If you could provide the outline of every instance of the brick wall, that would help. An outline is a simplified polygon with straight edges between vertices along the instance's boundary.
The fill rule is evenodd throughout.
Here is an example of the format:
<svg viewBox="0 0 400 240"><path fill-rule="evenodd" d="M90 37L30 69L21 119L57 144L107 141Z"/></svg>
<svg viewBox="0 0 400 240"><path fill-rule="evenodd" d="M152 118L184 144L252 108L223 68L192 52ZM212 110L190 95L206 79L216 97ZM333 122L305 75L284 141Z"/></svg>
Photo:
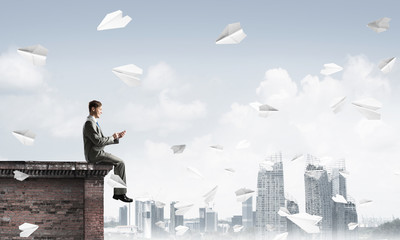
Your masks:
<svg viewBox="0 0 400 240"><path fill-rule="evenodd" d="M8 162L0 161L0 240L13 239L61 239L66 240L89 239L98 240L104 238L103 205L103 197L104 177L113 166L107 165L95 165L78 162L68 162L64 163L56 162ZM26 222L38 225L38 229L28 238L20 238L18 226ZM13 178L13 170L19 170L32 176L21 182Z"/></svg>

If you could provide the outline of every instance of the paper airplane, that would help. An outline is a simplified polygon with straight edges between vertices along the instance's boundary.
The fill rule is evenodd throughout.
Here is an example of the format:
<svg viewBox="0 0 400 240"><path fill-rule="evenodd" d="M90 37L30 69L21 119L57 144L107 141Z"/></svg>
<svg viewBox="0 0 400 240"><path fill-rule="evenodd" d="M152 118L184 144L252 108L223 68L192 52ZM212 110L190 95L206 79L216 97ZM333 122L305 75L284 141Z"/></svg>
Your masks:
<svg viewBox="0 0 400 240"><path fill-rule="evenodd" d="M40 227L37 225L32 224L28 223L25 223L19 226L19 230L23 231L20 233L20 237L28 237L35 231Z"/></svg>
<svg viewBox="0 0 400 240"><path fill-rule="evenodd" d="M338 172L340 173L339 174L343 176L344 178L348 178L350 175L351 174L347 171L343 170Z"/></svg>
<svg viewBox="0 0 400 240"><path fill-rule="evenodd" d="M121 176L116 175L111 173L109 178L107 182L112 188L127 188L126 185L126 183L119 177Z"/></svg>
<svg viewBox="0 0 400 240"><path fill-rule="evenodd" d="M187 145L175 145L170 148L172 149L174 154L178 154L183 152L186 146Z"/></svg>
<svg viewBox="0 0 400 240"><path fill-rule="evenodd" d="M393 173L396 175L400 175L400 170L397 170Z"/></svg>
<svg viewBox="0 0 400 240"><path fill-rule="evenodd" d="M231 168L225 168L224 170L228 172L233 173L235 172L235 169Z"/></svg>
<svg viewBox="0 0 400 240"><path fill-rule="evenodd" d="M264 162L260 163L260 167L266 170L267 171L273 171L273 169L274 163L270 161L262 161Z"/></svg>
<svg viewBox="0 0 400 240"><path fill-rule="evenodd" d="M165 222L161 221L159 221L155 223L155 225L163 229L165 229Z"/></svg>
<svg viewBox="0 0 400 240"><path fill-rule="evenodd" d="M368 23L367 27L371 28L374 31L378 33L386 31L388 28L389 30L389 23L391 19L386 17L385 17L378 20Z"/></svg>
<svg viewBox="0 0 400 240"><path fill-rule="evenodd" d="M348 226L349 230L353 230L359 225L356 223L352 223L354 222L348 224Z"/></svg>
<svg viewBox="0 0 400 240"><path fill-rule="evenodd" d="M280 207L279 212L278 210L278 214L282 217L286 217L292 214L290 214L290 213L286 207Z"/></svg>
<svg viewBox="0 0 400 240"><path fill-rule="evenodd" d="M232 227L234 232L240 232L244 227L245 226L239 225L235 225Z"/></svg>
<svg viewBox="0 0 400 240"><path fill-rule="evenodd" d="M378 66L380 70L384 73L388 73L391 72L393 67L396 60L396 58L395 57L391 57L393 58L386 59L381 62L380 63Z"/></svg>
<svg viewBox="0 0 400 240"><path fill-rule="evenodd" d="M336 196L334 196L333 195L332 200L337 203L341 203L346 204L347 202L346 200L342 195L336 194Z"/></svg>
<svg viewBox="0 0 400 240"><path fill-rule="evenodd" d="M215 186L215 187L204 195L202 196L205 198L204 201L207 205L208 204L213 201L216 195L216 194L218 187L219 186Z"/></svg>
<svg viewBox="0 0 400 240"><path fill-rule="evenodd" d="M360 206L364 206L369 205L374 201L367 199L363 199L359 201Z"/></svg>
<svg viewBox="0 0 400 240"><path fill-rule="evenodd" d="M25 145L30 146L34 144L35 137L36 135L32 131L28 130L16 130L18 131L13 131L12 133L21 143Z"/></svg>
<svg viewBox="0 0 400 240"><path fill-rule="evenodd" d="M237 201L242 202L243 202L249 199L253 195L254 191L246 188L242 188L236 191L235 192Z"/></svg>
<svg viewBox="0 0 400 240"><path fill-rule="evenodd" d="M292 161L294 161L299 160L303 158L303 154L298 154L294 156L291 160Z"/></svg>
<svg viewBox="0 0 400 240"><path fill-rule="evenodd" d="M322 217L308 214L306 213L297 213L286 217L306 232L309 233L319 233L320 231L319 227L316 224L322 220Z"/></svg>
<svg viewBox="0 0 400 240"><path fill-rule="evenodd" d="M165 205L166 204L160 201L155 201L155 204L157 208L163 208Z"/></svg>
<svg viewBox="0 0 400 240"><path fill-rule="evenodd" d="M128 16L122 17L122 12L121 10L117 10L117 11L107 14L97 28L98 31L105 30L121 28L124 28L132 19Z"/></svg>
<svg viewBox="0 0 400 240"><path fill-rule="evenodd" d="M276 229L270 224L266 224L266 230L269 232L273 231Z"/></svg>
<svg viewBox="0 0 400 240"><path fill-rule="evenodd" d="M235 23L227 25L221 34L216 41L216 44L237 44L241 42L246 36L246 35L240 25L240 23Z"/></svg>
<svg viewBox="0 0 400 240"><path fill-rule="evenodd" d="M266 104L262 104L258 102L253 102L249 104L253 109L257 111L259 116L262 117L266 118L266 117L270 116L271 112L275 111L279 111L278 110ZM269 110L267 109L271 109L272 110ZM261 110L262 109L264 110Z"/></svg>
<svg viewBox="0 0 400 240"><path fill-rule="evenodd" d="M259 106L259 111L268 111L266 112L274 111L278 111L277 109L270 106L266 104L263 104Z"/></svg>
<svg viewBox="0 0 400 240"><path fill-rule="evenodd" d="M15 170L14 172L13 170L14 176L14 178L20 181L22 181L29 177L29 175L24 173L17 170Z"/></svg>
<svg viewBox="0 0 400 240"><path fill-rule="evenodd" d="M192 167L187 167L188 172L189 172L194 176L197 178L204 179L203 175L196 169Z"/></svg>
<svg viewBox="0 0 400 240"><path fill-rule="evenodd" d="M189 204L187 205L176 207L178 209L175 211L175 215L183 215L189 211L194 205L195 204Z"/></svg>
<svg viewBox="0 0 400 240"><path fill-rule="evenodd" d="M273 240L286 240L288 235L288 232L284 232L284 233L279 234L274 237Z"/></svg>
<svg viewBox="0 0 400 240"><path fill-rule="evenodd" d="M250 143L248 140L243 140L241 141L236 145L236 149L244 149L250 147L251 144Z"/></svg>
<svg viewBox="0 0 400 240"><path fill-rule="evenodd" d="M112 72L126 84L131 87L140 86L141 82L139 78L143 73L143 70L137 66L133 64L127 64L129 65L124 65L119 67L113 68Z"/></svg>
<svg viewBox="0 0 400 240"><path fill-rule="evenodd" d="M31 62L35 65L40 66L44 66L46 63L46 61L48 50L44 47L38 44L38 45L31 46L23 48L19 48L17 51L20 55L26 59Z"/></svg>
<svg viewBox="0 0 400 240"><path fill-rule="evenodd" d="M223 150L223 146L219 145L213 145L209 147L211 147L211 148L219 150Z"/></svg>
<svg viewBox="0 0 400 240"><path fill-rule="evenodd" d="M332 111L336 114L337 113L341 111L345 103L346 97L345 95L344 97L342 97L335 99L332 105L331 106Z"/></svg>
<svg viewBox="0 0 400 240"><path fill-rule="evenodd" d="M180 225L180 226L175 227L176 235L180 236L184 235L189 228L185 226Z"/></svg>
<svg viewBox="0 0 400 240"><path fill-rule="evenodd" d="M375 111L379 109L382 107L381 103L376 100L372 98L365 98L367 99L363 99L356 101L355 100L352 104L356 106L357 110L366 118L369 120L379 120L381 117L380 113L379 113Z"/></svg>
<svg viewBox="0 0 400 240"><path fill-rule="evenodd" d="M340 66L334 63L327 63L329 64L324 64L324 69L321 70L320 73L327 76L328 75L330 75L343 70L344 69Z"/></svg>

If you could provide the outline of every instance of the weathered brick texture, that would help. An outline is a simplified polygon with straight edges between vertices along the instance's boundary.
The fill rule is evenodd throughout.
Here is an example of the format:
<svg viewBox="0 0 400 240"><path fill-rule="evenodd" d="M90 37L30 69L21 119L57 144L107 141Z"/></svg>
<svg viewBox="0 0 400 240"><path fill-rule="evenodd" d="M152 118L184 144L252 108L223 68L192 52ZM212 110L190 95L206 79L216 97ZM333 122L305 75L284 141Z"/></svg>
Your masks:
<svg viewBox="0 0 400 240"><path fill-rule="evenodd" d="M104 176L112 169L112 165L94 165L83 162L16 162L0 161L0 239L39 239L48 240L58 239L67 240L90 239L97 240L104 239L103 204L103 198ZM40 226L29 238L20 238L18 226L26 222ZM32 176L21 182L13 178L13 170L19 170Z"/></svg>

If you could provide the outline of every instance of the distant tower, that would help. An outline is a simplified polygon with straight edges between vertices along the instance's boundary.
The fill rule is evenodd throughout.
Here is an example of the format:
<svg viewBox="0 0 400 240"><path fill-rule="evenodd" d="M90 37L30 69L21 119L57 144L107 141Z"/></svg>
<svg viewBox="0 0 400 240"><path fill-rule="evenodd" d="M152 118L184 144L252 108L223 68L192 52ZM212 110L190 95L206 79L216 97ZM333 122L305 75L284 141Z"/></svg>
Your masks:
<svg viewBox="0 0 400 240"><path fill-rule="evenodd" d="M358 223L358 215L356 209L355 200L350 197L347 198L348 203L346 204L345 205L345 224L347 228L347 229L345 232L345 239L348 240L354 240L358 239L358 228L356 228L353 230L349 230L348 228L348 224L351 223Z"/></svg>
<svg viewBox="0 0 400 240"><path fill-rule="evenodd" d="M201 233L204 233L205 231L205 226L206 212L206 208L199 208L199 229Z"/></svg>
<svg viewBox="0 0 400 240"><path fill-rule="evenodd" d="M178 202L171 202L170 207L170 218L169 231L171 234L175 234L175 228L178 226L183 225L184 221L183 215L176 215L175 212L177 209L175 208L175 204Z"/></svg>
<svg viewBox="0 0 400 240"><path fill-rule="evenodd" d="M136 225L139 231L143 233L143 238L150 239L151 237L152 231L151 210L152 201L148 199L144 198L142 199L136 199L135 204L135 211L136 209L135 215Z"/></svg>
<svg viewBox="0 0 400 240"><path fill-rule="evenodd" d="M242 225L242 216L238 215L234 215L232 218L232 226L238 225Z"/></svg>
<svg viewBox="0 0 400 240"><path fill-rule="evenodd" d="M260 168L258 174L256 208L256 225L259 239L272 239L278 233L286 232L286 219L278 215L279 208L285 206L284 181L283 173L282 154L278 153L266 159L264 163L260 164ZM273 229L271 232L267 231L267 224Z"/></svg>
<svg viewBox="0 0 400 240"><path fill-rule="evenodd" d="M217 231L218 221L218 216L217 212L214 211L210 208L206 208L205 226L205 232L215 232Z"/></svg>
<svg viewBox="0 0 400 240"><path fill-rule="evenodd" d="M305 189L306 211L309 214L323 217L320 223L321 231L321 235L323 239L331 239L332 229L332 213L333 205L331 184L330 184L327 171L321 166L319 164L319 160L311 155L307 155L307 159L306 163L307 167L304 175L305 183Z"/></svg>
<svg viewBox="0 0 400 240"><path fill-rule="evenodd" d="M127 226L126 225L128 224L127 219L127 207L126 205L124 206L119 208L119 225Z"/></svg>
<svg viewBox="0 0 400 240"><path fill-rule="evenodd" d="M242 203L242 222L244 227L248 229L249 228L253 228L253 209L252 205L253 201L253 197L251 197Z"/></svg>
<svg viewBox="0 0 400 240"><path fill-rule="evenodd" d="M164 229L163 229L156 225L157 222L164 222L164 207L158 208L154 201L152 201L151 206L151 216L152 234L153 236L158 237L162 236L165 232Z"/></svg>
<svg viewBox="0 0 400 240"><path fill-rule="evenodd" d="M336 161L334 165L329 167L332 168L327 170L330 172L331 183L332 187L332 196L340 195L347 199L346 179L342 174L346 172L345 165L345 159L341 159ZM345 204L341 203L333 202L332 221L332 239L344 239L344 235L348 228L345 222Z"/></svg>

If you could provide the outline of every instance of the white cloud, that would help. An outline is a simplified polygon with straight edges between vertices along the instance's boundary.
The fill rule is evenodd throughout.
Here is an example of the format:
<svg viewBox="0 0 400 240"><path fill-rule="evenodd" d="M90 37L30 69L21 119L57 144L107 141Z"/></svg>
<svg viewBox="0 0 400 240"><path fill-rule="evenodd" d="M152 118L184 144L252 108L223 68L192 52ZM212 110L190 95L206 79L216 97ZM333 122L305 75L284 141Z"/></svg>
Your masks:
<svg viewBox="0 0 400 240"><path fill-rule="evenodd" d="M44 79L45 74L46 74L44 69L40 67L36 66L22 58L19 54L18 56L16 49L7 52L0 55L0 89L11 91L32 91L47 87Z"/></svg>
<svg viewBox="0 0 400 240"><path fill-rule="evenodd" d="M148 71L147 69L147 74L143 80L143 88L144 88L148 90L160 90L164 89L173 85L177 82L177 78L175 73L173 69L167 64L165 62L161 62L154 66L149 67Z"/></svg>

